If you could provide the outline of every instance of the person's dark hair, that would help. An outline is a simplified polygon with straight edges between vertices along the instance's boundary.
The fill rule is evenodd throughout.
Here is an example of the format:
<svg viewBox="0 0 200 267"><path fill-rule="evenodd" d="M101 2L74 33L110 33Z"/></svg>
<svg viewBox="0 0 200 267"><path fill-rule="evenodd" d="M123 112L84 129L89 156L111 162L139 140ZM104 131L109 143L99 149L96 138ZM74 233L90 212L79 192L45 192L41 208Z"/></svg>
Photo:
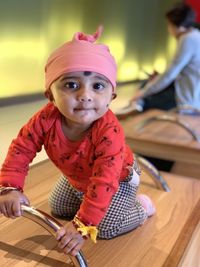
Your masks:
<svg viewBox="0 0 200 267"><path fill-rule="evenodd" d="M168 11L165 15L168 21L178 27L181 26L188 28L194 26L195 24L196 15L194 10L188 5L182 2L181 3L177 3L173 8Z"/></svg>

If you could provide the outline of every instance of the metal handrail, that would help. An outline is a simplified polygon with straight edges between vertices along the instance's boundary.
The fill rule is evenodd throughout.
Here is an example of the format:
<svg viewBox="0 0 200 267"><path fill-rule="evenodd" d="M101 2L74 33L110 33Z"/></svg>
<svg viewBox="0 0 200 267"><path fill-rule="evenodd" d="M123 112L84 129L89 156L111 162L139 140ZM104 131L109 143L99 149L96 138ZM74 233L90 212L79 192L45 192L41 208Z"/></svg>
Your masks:
<svg viewBox="0 0 200 267"><path fill-rule="evenodd" d="M140 130L144 128L144 126L145 126L150 123L154 121L165 121L174 123L180 126L185 129L185 130L191 134L194 139L195 140L199 142L200 142L200 136L196 134L194 130L190 128L190 126L185 122L174 116L166 114L162 114L164 115L160 115L148 118L140 122L133 127L137 130Z"/></svg>
<svg viewBox="0 0 200 267"><path fill-rule="evenodd" d="M167 183L155 166L149 161L143 157L136 155L137 160L141 167L144 168L153 180L156 185L158 189L161 189L167 192L171 191Z"/></svg>
<svg viewBox="0 0 200 267"><path fill-rule="evenodd" d="M33 207L28 206L24 205L21 205L22 215L22 216L27 218L35 222L40 225L44 228L51 234L55 237L56 232L62 227L62 224L46 213L40 210ZM75 267L88 267L88 265L82 252L80 250L77 255L74 257L69 255L69 256Z"/></svg>

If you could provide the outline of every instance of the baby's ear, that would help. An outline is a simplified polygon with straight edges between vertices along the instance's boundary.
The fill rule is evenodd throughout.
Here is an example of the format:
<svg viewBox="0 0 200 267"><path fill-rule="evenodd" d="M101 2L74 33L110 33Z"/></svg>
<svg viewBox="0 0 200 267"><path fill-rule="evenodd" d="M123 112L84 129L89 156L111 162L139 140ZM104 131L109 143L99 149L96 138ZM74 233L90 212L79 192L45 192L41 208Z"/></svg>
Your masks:
<svg viewBox="0 0 200 267"><path fill-rule="evenodd" d="M117 96L117 94L116 93L112 93L112 100L114 100Z"/></svg>
<svg viewBox="0 0 200 267"><path fill-rule="evenodd" d="M50 89L49 89L45 92L45 95L52 103L54 100L52 93Z"/></svg>

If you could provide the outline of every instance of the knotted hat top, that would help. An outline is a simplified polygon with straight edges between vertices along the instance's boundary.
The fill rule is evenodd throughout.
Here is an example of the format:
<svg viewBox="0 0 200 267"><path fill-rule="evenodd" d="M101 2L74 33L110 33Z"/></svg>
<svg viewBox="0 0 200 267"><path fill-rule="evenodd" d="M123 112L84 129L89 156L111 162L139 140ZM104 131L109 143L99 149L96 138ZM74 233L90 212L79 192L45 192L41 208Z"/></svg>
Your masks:
<svg viewBox="0 0 200 267"><path fill-rule="evenodd" d="M116 86L117 65L114 58L111 54L108 46L101 44L96 44L95 42L100 36L102 32L102 26L100 26L96 32L92 35L88 35L80 32L75 33L73 39L70 41L65 43L60 47L55 50L49 57L46 64L45 69L45 84L46 92L48 91L52 83L62 75L66 73L74 72L79 71L89 71L98 73L104 75L111 83L114 90Z"/></svg>

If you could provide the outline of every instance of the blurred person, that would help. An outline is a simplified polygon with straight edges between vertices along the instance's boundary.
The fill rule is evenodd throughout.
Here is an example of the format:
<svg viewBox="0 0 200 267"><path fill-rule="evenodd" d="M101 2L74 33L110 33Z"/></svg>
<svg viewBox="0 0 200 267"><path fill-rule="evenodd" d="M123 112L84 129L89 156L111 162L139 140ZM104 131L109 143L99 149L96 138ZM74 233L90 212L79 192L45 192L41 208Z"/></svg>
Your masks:
<svg viewBox="0 0 200 267"><path fill-rule="evenodd" d="M143 111L154 108L163 110L167 110L184 105L199 109L200 107L200 31L194 27L195 23L195 12L188 4L180 2L176 4L173 8L167 11L166 15L168 32L177 39L177 49L170 65L169 65L164 73L156 76L147 83L143 88L138 90L131 100L132 106L135 102L142 107Z"/></svg>

